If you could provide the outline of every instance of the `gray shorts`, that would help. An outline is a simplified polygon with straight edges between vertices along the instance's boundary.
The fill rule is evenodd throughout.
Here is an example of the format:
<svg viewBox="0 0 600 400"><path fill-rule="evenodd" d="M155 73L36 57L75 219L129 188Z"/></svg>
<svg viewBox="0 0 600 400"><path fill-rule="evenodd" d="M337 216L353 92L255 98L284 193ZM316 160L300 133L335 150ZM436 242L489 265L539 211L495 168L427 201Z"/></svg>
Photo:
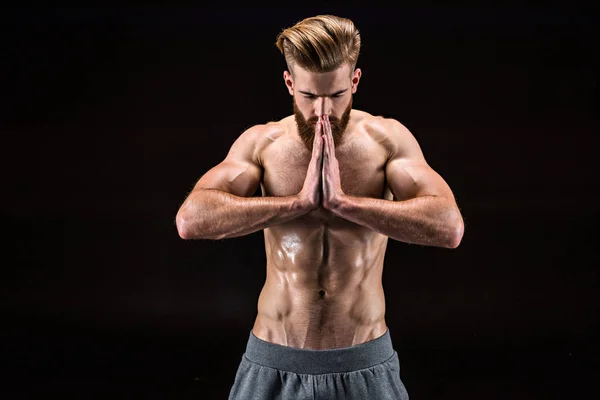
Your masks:
<svg viewBox="0 0 600 400"><path fill-rule="evenodd" d="M321 350L300 349L267 342L256 337L251 330L248 342L229 394L229 400L306 400L310 399L327 400L341 399L350 400L408 400L409 396L401 380L398 353L393 349L389 329L380 337L352 347Z"/></svg>

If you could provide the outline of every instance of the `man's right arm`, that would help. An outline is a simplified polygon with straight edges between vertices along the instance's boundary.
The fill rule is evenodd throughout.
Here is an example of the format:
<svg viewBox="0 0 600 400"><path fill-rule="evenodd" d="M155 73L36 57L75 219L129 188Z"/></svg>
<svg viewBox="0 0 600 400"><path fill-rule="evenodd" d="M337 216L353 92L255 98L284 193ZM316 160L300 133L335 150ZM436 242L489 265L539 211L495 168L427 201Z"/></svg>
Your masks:
<svg viewBox="0 0 600 400"><path fill-rule="evenodd" d="M251 197L256 192L262 176L262 170L257 160L256 149L264 126L255 126L242 133L234 143L223 161L204 174L182 204L176 216L176 223L179 235L184 239L222 239L243 236L274 225L288 221L311 211L314 207L306 201L305 196L298 195L283 197Z"/></svg>

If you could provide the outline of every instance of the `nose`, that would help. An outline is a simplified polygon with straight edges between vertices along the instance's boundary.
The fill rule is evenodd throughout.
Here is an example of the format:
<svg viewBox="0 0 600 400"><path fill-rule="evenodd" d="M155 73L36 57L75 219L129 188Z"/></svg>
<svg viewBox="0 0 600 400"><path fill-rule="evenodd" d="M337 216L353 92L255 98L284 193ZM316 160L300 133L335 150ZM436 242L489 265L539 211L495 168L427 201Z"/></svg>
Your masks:
<svg viewBox="0 0 600 400"><path fill-rule="evenodd" d="M315 115L319 117L321 117L325 115L331 115L332 113L332 108L333 104L332 99L329 98L325 96L321 97L318 97L316 101L315 102Z"/></svg>

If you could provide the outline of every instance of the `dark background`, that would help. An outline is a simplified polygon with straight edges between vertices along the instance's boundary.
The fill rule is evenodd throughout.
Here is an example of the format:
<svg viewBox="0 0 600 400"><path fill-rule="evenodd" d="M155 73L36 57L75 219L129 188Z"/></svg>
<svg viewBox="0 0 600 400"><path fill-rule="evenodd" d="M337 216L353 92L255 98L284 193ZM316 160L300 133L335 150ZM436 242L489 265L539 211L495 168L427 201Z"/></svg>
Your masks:
<svg viewBox="0 0 600 400"><path fill-rule="evenodd" d="M222 160L236 137L251 125L281 118L291 113L291 100L282 82L283 60L273 43L278 32L305 17L326 12L352 18L362 32L363 48L358 63L364 74L354 99L355 108L400 120L415 134L429 163L452 186L467 227L461 246L454 250L412 245L390 240L384 268L388 326L400 358L401 376L412 399L579 399L598 377L598 214L597 173L598 147L596 10L572 3L529 4L510 2L484 7L467 4L442 5L429 2L390 8L354 3L346 6L213 8L154 5L143 7L22 7L2 11L2 197L3 258L1 283L3 391L11 398L57 394L71 398L226 399L256 314L256 302L266 274L262 232L224 241L185 241L179 238L173 220L181 203L200 175Z"/></svg>

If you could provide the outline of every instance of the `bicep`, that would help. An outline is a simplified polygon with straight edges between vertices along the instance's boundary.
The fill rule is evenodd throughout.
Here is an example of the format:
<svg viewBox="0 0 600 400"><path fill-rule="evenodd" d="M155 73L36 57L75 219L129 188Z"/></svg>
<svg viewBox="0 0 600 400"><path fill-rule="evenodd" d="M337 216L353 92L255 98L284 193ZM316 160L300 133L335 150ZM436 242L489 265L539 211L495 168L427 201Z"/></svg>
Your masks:
<svg viewBox="0 0 600 400"><path fill-rule="evenodd" d="M250 197L256 192L262 176L262 170L255 157L255 147L257 136L257 132L245 131L234 143L223 161L206 172L197 182L193 190L211 189L215 189L227 192L242 197Z"/></svg>
<svg viewBox="0 0 600 400"><path fill-rule="evenodd" d="M390 128L390 141L392 145L392 149L390 157L386 166L386 174L387 184L397 200L406 200L417 197L424 196L432 196L445 197L450 199L454 199L451 189L443 178L432 168L428 164L425 159L419 144L411 132L395 120Z"/></svg>
<svg viewBox="0 0 600 400"><path fill-rule="evenodd" d="M397 159L389 161L386 168L387 183L396 200L406 200L422 196L432 196L445 197L452 199L453 195L448 185L442 177L423 160Z"/></svg>
<svg viewBox="0 0 600 400"><path fill-rule="evenodd" d="M242 197L250 197L256 192L261 178L261 171L259 167L252 163L226 159L219 164L208 171L199 179L193 190L210 189L215 189L227 192Z"/></svg>

